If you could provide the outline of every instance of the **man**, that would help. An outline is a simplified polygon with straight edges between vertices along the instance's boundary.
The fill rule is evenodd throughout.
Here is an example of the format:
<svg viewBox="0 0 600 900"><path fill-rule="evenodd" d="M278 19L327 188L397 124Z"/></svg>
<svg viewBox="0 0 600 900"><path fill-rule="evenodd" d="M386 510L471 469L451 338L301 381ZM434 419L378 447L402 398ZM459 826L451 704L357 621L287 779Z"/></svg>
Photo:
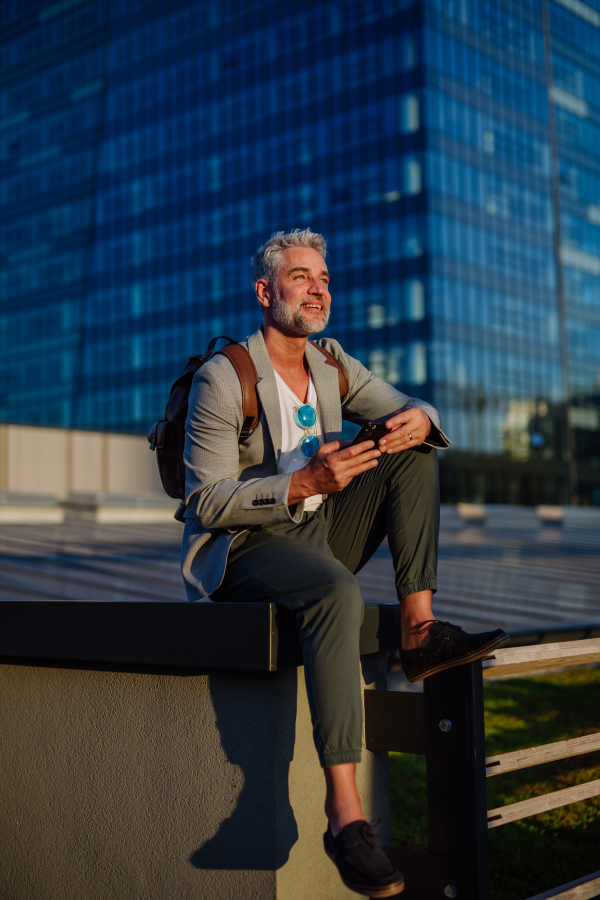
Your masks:
<svg viewBox="0 0 600 900"><path fill-rule="evenodd" d="M263 327L248 338L246 344L260 378L257 388L262 410L258 426L245 441L238 441L242 426L242 395L238 377L226 356L216 355L197 372L190 395L186 435L186 521L182 551L183 573L189 600L209 596L216 602L248 600L274 602L286 607L298 620L315 743L326 780L325 812L330 823L323 840L347 887L372 897L388 897L403 889L403 877L387 859L364 816L355 783L355 765L361 759L362 705L359 665L359 632L365 606L355 576L388 534L401 610L403 666L410 681L482 656L508 638L502 630L472 636L449 624L436 621L430 608L436 581L439 499L436 449L449 446L436 411L428 403L408 397L372 374L331 338L319 342L343 366L350 387L341 403L337 368L306 339L326 328L331 303L324 237L307 229L275 233L258 251L253 263L253 281L263 316ZM387 437L354 445L341 440L342 418L360 424L375 420L386 423Z"/></svg>

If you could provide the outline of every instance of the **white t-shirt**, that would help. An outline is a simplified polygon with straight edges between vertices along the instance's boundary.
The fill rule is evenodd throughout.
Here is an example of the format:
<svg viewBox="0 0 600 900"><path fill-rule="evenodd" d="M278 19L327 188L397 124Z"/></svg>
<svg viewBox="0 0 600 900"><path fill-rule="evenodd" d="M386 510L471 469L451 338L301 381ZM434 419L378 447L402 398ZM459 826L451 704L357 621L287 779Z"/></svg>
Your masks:
<svg viewBox="0 0 600 900"><path fill-rule="evenodd" d="M298 443L308 432L296 424L294 417L294 410L304 405L276 371L275 373L280 405L282 432L282 439L281 452L278 467L278 474L285 474L293 472L304 467L308 461L299 448ZM311 375L309 378L307 402L316 409L316 433L321 444L324 442L324 433L315 390ZM304 511L316 510L322 504L322 495L318 494L304 499ZM315 429L310 429L310 433L315 433Z"/></svg>

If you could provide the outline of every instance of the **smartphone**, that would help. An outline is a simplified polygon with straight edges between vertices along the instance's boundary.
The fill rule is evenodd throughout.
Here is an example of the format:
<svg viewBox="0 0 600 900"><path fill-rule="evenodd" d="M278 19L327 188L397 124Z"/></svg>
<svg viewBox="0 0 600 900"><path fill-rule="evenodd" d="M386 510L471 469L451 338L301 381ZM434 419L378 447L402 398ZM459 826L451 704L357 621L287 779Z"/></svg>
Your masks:
<svg viewBox="0 0 600 900"><path fill-rule="evenodd" d="M377 423L369 422L362 426L360 430L352 442L352 446L367 440L373 440L377 448L378 443L381 438L386 437L390 434L390 430L386 427L384 423Z"/></svg>

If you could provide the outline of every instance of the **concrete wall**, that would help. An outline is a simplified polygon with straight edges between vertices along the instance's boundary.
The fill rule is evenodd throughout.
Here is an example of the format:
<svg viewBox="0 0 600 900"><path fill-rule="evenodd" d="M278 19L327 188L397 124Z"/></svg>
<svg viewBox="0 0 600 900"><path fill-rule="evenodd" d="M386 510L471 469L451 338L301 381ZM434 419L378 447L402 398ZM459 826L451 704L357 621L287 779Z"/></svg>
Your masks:
<svg viewBox="0 0 600 900"><path fill-rule="evenodd" d="M103 491L111 493L163 492L158 473L155 454L150 451L146 438L142 436L5 424L0 426L0 490L56 495L63 501L70 492L88 492Z"/></svg>
<svg viewBox="0 0 600 900"><path fill-rule="evenodd" d="M346 889L322 849L324 781L313 744L302 668L269 673L223 671L198 674L197 670L113 671L21 665L0 666L0 717L2 721L0 819L3 864L0 868L0 896L16 900L303 900L349 900L357 896ZM382 816L381 839L389 845L389 790L386 754L366 751L357 775L367 817ZM364 682L370 687L385 688L385 654L373 654L362 659Z"/></svg>

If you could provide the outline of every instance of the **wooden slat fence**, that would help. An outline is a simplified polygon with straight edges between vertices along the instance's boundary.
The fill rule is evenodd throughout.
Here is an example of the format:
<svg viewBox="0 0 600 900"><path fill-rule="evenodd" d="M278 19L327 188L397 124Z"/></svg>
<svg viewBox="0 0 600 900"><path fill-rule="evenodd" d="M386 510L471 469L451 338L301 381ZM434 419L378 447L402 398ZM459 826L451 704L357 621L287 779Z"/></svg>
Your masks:
<svg viewBox="0 0 600 900"><path fill-rule="evenodd" d="M600 749L600 733L485 758L483 678L530 674L553 668L600 662L600 639L593 639L501 649L482 661L454 668L425 680L423 694L367 690L365 694L366 745L368 749L420 753L426 755L428 827L428 852L420 853L396 847L385 848L389 855L404 873L406 882L403 900L429 900L433 897L455 897L461 900L490 900L487 830L542 812L600 795L600 779L494 809L487 810L485 778L550 761L567 758ZM529 900L589 900L600 896L600 871L539 895Z"/></svg>

